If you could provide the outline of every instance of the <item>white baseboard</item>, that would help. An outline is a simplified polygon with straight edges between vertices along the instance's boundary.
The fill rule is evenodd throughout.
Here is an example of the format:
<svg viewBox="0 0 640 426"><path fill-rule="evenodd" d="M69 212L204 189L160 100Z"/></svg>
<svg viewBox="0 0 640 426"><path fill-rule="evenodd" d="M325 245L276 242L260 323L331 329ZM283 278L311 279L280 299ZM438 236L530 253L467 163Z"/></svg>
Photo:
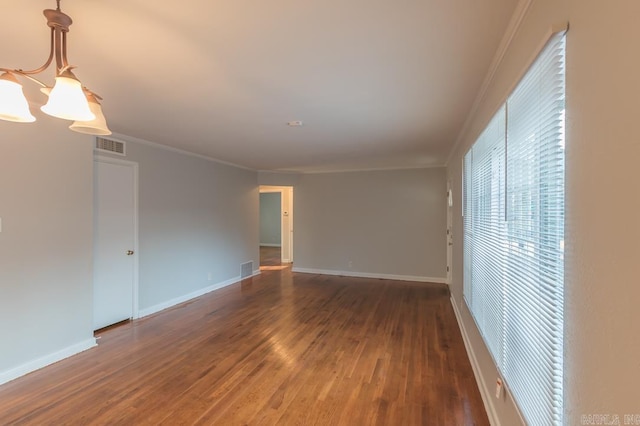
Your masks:
<svg viewBox="0 0 640 426"><path fill-rule="evenodd" d="M276 247L280 248L281 246L281 244L274 244L260 243L260 246L269 247Z"/></svg>
<svg viewBox="0 0 640 426"><path fill-rule="evenodd" d="M142 318L196 298L211 292L225 287L239 282L243 280L260 274L260 270L254 270L252 275L243 279L239 276L233 278L195 291L191 293L184 295L175 298L148 308L142 309L139 312L139 318Z"/></svg>
<svg viewBox="0 0 640 426"><path fill-rule="evenodd" d="M431 277L415 276L401 275L385 274L369 273L349 271L325 270L319 269L303 268L293 267L292 272L316 274L353 277L379 279L406 281L436 283L446 284L446 278L440 277Z"/></svg>
<svg viewBox="0 0 640 426"><path fill-rule="evenodd" d="M492 394L488 385L484 379L481 373L479 364L473 348L470 343L469 338L458 308L453 297L450 298L450 299L463 339L466 350L471 363L475 378L479 388L483 402L486 411L491 425L494 426L501 426L493 401Z"/></svg>
<svg viewBox="0 0 640 426"><path fill-rule="evenodd" d="M96 339L93 337L84 341L48 355L29 362L7 371L0 372L0 385L8 382L57 362L97 346Z"/></svg>

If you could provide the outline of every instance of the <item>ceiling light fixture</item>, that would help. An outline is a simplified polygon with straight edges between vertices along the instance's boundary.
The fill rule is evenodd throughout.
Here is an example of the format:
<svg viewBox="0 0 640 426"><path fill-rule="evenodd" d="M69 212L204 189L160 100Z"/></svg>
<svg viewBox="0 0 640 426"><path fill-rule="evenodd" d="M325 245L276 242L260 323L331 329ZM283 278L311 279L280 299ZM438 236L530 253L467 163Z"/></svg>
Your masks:
<svg viewBox="0 0 640 426"><path fill-rule="evenodd" d="M60 10L60 0L56 0L57 10L47 9L43 12L47 20L47 25L51 28L50 55L44 65L34 70L29 70L0 68L0 119L15 122L33 122L37 119L32 115L21 85L16 76L23 77L40 85L42 92L48 96L48 102L40 109L47 114L62 119L75 121L69 128L77 132L99 135L107 135L111 134L101 109L99 96L82 85L72 71L75 66L69 65L67 58L67 34L72 23L72 19ZM55 83L53 87L49 87L33 76L46 70L53 63L54 56L56 64Z"/></svg>

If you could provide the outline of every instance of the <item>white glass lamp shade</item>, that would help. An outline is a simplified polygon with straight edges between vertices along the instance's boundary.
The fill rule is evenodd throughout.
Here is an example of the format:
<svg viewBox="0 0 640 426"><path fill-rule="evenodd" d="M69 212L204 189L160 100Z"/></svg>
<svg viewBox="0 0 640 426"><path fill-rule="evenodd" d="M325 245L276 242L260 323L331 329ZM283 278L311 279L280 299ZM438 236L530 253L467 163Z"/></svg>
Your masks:
<svg viewBox="0 0 640 426"><path fill-rule="evenodd" d="M95 119L95 115L90 110L87 99L83 91L81 83L68 72L67 75L62 75L55 78L56 82L49 95L49 99L46 105L42 106L41 110L47 114L62 119L78 121L89 121Z"/></svg>
<svg viewBox="0 0 640 426"><path fill-rule="evenodd" d="M0 76L0 119L15 122L33 122L37 119L30 112L28 103L23 93L22 86L12 74L5 73Z"/></svg>
<svg viewBox="0 0 640 426"><path fill-rule="evenodd" d="M87 98L90 110L95 115L95 119L90 121L76 121L68 128L76 132L94 135L108 135L112 134L108 127L101 107L96 98L92 95L88 93Z"/></svg>

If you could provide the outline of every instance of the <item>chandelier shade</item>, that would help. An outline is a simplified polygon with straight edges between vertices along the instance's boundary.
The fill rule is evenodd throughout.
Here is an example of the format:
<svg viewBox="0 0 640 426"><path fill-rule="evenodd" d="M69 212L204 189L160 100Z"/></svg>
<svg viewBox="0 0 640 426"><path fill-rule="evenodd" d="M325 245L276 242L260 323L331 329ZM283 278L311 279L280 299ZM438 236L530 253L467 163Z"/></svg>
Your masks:
<svg viewBox="0 0 640 426"><path fill-rule="evenodd" d="M37 119L30 112L28 102L23 92L22 86L12 74L5 72L0 77L0 119L13 122L22 122L24 123L33 122Z"/></svg>
<svg viewBox="0 0 640 426"><path fill-rule="evenodd" d="M48 103L41 107L41 110L51 116L67 120L80 121L89 121L95 119L95 115L90 110L87 99L83 91L81 83L72 75L70 71L67 71L66 75L56 77L54 86L49 95Z"/></svg>
<svg viewBox="0 0 640 426"><path fill-rule="evenodd" d="M73 131L86 134L99 135L104 136L112 134L111 130L108 127L99 102L96 95L90 92L89 91L86 95L90 111L95 115L95 119L88 121L76 121L68 128Z"/></svg>

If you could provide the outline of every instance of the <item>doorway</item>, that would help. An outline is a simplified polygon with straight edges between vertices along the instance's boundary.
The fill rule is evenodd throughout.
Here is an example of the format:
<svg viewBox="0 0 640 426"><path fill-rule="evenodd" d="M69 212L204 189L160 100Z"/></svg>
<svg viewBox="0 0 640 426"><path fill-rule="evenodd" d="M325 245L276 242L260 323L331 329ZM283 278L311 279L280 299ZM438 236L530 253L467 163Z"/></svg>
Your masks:
<svg viewBox="0 0 640 426"><path fill-rule="evenodd" d="M138 293L137 230L137 203L138 169L137 163L100 156L94 158L94 268L93 293L94 331L120 322L138 317Z"/></svg>
<svg viewBox="0 0 640 426"><path fill-rule="evenodd" d="M260 186L260 242L261 266L274 266L293 263L293 187L273 186Z"/></svg>

